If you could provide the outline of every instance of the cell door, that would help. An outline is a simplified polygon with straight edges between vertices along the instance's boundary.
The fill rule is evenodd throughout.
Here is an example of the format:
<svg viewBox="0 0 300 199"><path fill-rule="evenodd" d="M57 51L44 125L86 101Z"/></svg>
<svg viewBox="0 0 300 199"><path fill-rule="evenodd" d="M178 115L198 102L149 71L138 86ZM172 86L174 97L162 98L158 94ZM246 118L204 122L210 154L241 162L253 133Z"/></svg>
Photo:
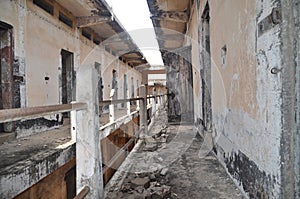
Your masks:
<svg viewBox="0 0 300 199"><path fill-rule="evenodd" d="M62 66L61 85L61 100L62 104L68 104L72 101L75 100L75 89L76 91L75 84L75 76L73 60L73 53L65 50L61 50L61 62Z"/></svg>
<svg viewBox="0 0 300 199"><path fill-rule="evenodd" d="M0 76L0 80L1 84L0 89L0 109L9 109L14 108L14 100L13 95L14 91L13 82L13 72L12 68L13 62L13 27L10 25L0 21ZM13 131L13 123L2 123L4 124L0 124L0 132L9 132Z"/></svg>

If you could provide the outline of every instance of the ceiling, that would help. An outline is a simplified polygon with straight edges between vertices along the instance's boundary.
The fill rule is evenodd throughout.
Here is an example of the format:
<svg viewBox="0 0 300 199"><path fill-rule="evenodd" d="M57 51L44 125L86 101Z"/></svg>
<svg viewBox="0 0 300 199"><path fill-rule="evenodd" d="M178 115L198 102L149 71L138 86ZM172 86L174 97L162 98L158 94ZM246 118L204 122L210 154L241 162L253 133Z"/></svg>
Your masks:
<svg viewBox="0 0 300 199"><path fill-rule="evenodd" d="M158 42L160 50L162 53L175 50L182 47L184 43L185 39L185 34L190 12L190 5L192 0L147 0L148 5L151 15L152 22L154 27Z"/></svg>
<svg viewBox="0 0 300 199"><path fill-rule="evenodd" d="M140 50L129 35L125 29L114 15L107 3L103 0L57 0L58 3L72 13L75 17L80 18L86 18L92 16L104 20L100 23L89 24L88 27L101 37L101 45L110 50L121 59L126 62L133 67L137 68L141 65L146 66L148 65L147 61Z"/></svg>

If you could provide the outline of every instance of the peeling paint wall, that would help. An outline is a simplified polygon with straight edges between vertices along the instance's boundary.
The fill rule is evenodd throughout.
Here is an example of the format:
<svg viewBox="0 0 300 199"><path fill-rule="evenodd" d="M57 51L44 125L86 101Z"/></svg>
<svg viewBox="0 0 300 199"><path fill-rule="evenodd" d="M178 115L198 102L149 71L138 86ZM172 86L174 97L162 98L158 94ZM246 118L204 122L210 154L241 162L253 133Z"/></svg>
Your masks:
<svg viewBox="0 0 300 199"><path fill-rule="evenodd" d="M241 1L237 0L225 0L227 1L200 1L198 16L193 18L201 19L206 3L208 2L210 11L210 29L211 75L212 89L211 93L212 103L212 135L216 153L219 159L239 187L251 198L280 198L281 187L281 159L280 144L282 124L282 77L280 72L274 74L270 71L281 67L281 28L280 23L268 20L274 8L281 7L277 0L254 1L250 0ZM196 24L191 23L188 29L192 31ZM204 57L200 57L200 64L205 63ZM200 111L194 114L201 118ZM193 81L201 81L195 77ZM201 21L199 29L203 26ZM200 106L199 102L194 102Z"/></svg>
<svg viewBox="0 0 300 199"><path fill-rule="evenodd" d="M45 154L39 154L30 158L31 159L26 159L22 161L17 164L13 168L7 167L1 170L0 175L0 191L1 189L0 196L2 198L12 198L17 195L24 191L38 182L42 179L61 167L71 160L75 158L75 143L63 149L59 149L53 150L53 148L45 159ZM56 180L62 180L61 179Z"/></svg>
<svg viewBox="0 0 300 199"><path fill-rule="evenodd" d="M73 198L75 194L71 192L76 191L76 187L74 186L73 190L69 187L73 185L75 185L76 179L76 162L75 158L73 159L57 169L52 173L44 178L36 184L26 190L13 198L18 199L26 199L49 198L59 198L64 199ZM72 175L67 175L70 174Z"/></svg>
<svg viewBox="0 0 300 199"><path fill-rule="evenodd" d="M262 2L246 1L238 3L233 1L230 4L227 0L226 4L227 8L220 5L215 5L211 2L212 16L220 15L218 22L212 23L212 76L213 90L212 96L213 102L213 122L214 138L217 146L219 146L225 151L218 156L222 158L228 169L229 173L235 177L238 183L242 183L244 189L250 197L265 196L274 197L278 197L280 180L280 155L279 151L280 147L281 111L280 107L281 103L281 87L280 74L277 75L271 74L270 70L274 67L280 66L280 41L279 37L280 27L275 26L258 37L256 33L258 26L257 24L271 13L273 7L277 7L276 3L272 5L267 1ZM251 171L254 167L258 170L252 174L240 173L236 170L243 169L234 164L242 159L242 163L247 165L245 169ZM221 66L221 47L227 45L227 54L225 66ZM213 35L221 29L229 32L220 35ZM252 178L254 182L248 182L245 181ZM263 183L254 183L261 181Z"/></svg>
<svg viewBox="0 0 300 199"><path fill-rule="evenodd" d="M199 121L201 117L202 120L202 112L201 105L202 103L201 88L200 69L199 52L200 49L198 39L198 28L194 28L199 26L198 25L199 22L198 17L198 5L196 0L193 5L190 5L191 13L190 12L190 17L187 29L185 45L190 46L191 46L191 61L193 77L193 84L194 106L194 122L196 125Z"/></svg>

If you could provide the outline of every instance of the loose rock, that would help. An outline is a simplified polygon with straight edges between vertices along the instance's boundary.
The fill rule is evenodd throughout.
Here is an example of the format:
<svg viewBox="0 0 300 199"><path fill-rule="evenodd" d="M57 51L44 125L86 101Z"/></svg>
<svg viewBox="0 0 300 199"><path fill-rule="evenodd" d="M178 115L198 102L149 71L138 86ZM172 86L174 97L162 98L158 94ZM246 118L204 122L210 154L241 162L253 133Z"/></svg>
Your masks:
<svg viewBox="0 0 300 199"><path fill-rule="evenodd" d="M147 177L143 178L136 178L130 182L132 183L132 184L136 186L141 186L145 188L149 188L150 184L150 179Z"/></svg>

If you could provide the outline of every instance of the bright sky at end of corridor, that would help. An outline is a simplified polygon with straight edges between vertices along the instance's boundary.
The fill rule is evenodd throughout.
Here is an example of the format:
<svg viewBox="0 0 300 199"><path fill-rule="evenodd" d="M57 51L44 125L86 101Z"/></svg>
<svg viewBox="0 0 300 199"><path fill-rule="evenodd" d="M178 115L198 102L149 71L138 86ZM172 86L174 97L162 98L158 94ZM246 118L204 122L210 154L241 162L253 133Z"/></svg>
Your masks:
<svg viewBox="0 0 300 199"><path fill-rule="evenodd" d="M142 51L148 62L152 65L163 65L163 64L159 50L158 45L154 31L147 3L147 0L106 0L109 5L111 6L113 11L122 24ZM145 29L147 31L147 35L140 35L136 32L142 32L141 29ZM141 41L141 37L143 37L143 40L147 40L147 46L145 46L145 42ZM149 47L149 41L152 44Z"/></svg>

